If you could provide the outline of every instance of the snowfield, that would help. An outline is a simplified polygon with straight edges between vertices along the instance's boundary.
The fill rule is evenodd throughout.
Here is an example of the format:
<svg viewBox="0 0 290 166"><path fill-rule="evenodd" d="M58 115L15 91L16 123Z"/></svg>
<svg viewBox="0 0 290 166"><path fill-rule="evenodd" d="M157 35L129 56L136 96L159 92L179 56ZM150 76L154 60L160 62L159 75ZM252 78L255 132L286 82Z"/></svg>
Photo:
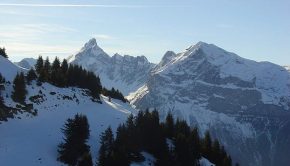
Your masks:
<svg viewBox="0 0 290 166"><path fill-rule="evenodd" d="M43 84L42 88L34 85L29 89L29 96L37 95L40 89L45 97L44 100L40 105L34 104L34 108L38 110L38 116L33 116L30 114L25 113L17 115L15 119L9 119L8 122L1 122L0 127L1 134L0 139L0 166L14 166L19 165L40 166L38 165L51 166L64 165L56 160L57 158L57 146L63 140L63 135L61 129L67 119L75 116L73 115L80 114L87 115L90 126L90 133L91 135L88 143L91 147L91 151L94 163L96 159L99 147L99 135L110 125L114 131L119 124L125 121L128 115L135 112L128 103L124 103L118 100L113 99L110 103L107 97L101 96L102 105L92 101L90 97L85 95L83 90L75 88L57 88L48 84ZM6 104L11 106L15 104L10 99L6 99ZM67 99L68 96L74 98L71 100ZM9 94L10 88L7 88ZM62 98L66 95L65 99Z"/></svg>

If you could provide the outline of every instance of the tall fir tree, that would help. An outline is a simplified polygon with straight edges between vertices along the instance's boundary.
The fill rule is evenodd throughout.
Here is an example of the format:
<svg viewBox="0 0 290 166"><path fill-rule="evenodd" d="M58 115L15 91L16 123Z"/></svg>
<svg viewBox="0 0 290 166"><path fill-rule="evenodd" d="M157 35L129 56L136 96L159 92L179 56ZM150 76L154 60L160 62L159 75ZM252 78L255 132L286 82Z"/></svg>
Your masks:
<svg viewBox="0 0 290 166"><path fill-rule="evenodd" d="M8 56L6 52L6 50L3 46L3 48L0 47L0 56L3 56L4 58L8 58Z"/></svg>
<svg viewBox="0 0 290 166"><path fill-rule="evenodd" d="M69 69L68 63L66 59L65 58L62 62L61 66L62 76L63 77L62 80L63 86L66 86L64 87L68 86L68 67Z"/></svg>
<svg viewBox="0 0 290 166"><path fill-rule="evenodd" d="M90 153L85 153L80 159L78 162L77 166L93 166L93 164L92 157Z"/></svg>
<svg viewBox="0 0 290 166"><path fill-rule="evenodd" d="M64 79L62 74L60 66L60 62L58 58L56 57L52 64L51 69L51 75L50 80L52 84L57 86L61 86L63 85L62 80Z"/></svg>
<svg viewBox="0 0 290 166"><path fill-rule="evenodd" d="M202 158L201 157L201 140L199 136L198 128L196 127L194 127L191 131L190 135L188 139L189 139L189 143L191 158L193 159L194 165L197 165L198 163L198 159Z"/></svg>
<svg viewBox="0 0 290 166"><path fill-rule="evenodd" d="M173 117L171 113L168 113L166 117L165 124L165 133L168 138L172 138L174 135L174 121Z"/></svg>
<svg viewBox="0 0 290 166"><path fill-rule="evenodd" d="M35 67L37 74L41 75L40 74L43 69L44 63L42 56L39 56L35 65Z"/></svg>
<svg viewBox="0 0 290 166"><path fill-rule="evenodd" d="M13 86L12 99L16 102L23 104L25 103L25 100L27 92L25 82L25 78L23 73L22 72L19 74L17 74L13 82Z"/></svg>
<svg viewBox="0 0 290 166"><path fill-rule="evenodd" d="M212 141L209 131L206 131L205 136L203 140L202 151L203 156L210 160L211 162L212 156Z"/></svg>
<svg viewBox="0 0 290 166"><path fill-rule="evenodd" d="M101 135L101 142L100 140L101 146L99 152L99 154L98 159L96 164L99 166L107 166L111 165L112 159L112 155L114 142L114 138L113 133L111 127L108 127Z"/></svg>
<svg viewBox="0 0 290 166"><path fill-rule="evenodd" d="M5 88L4 83L5 85L5 80L3 76L2 76L0 72L0 107L4 105L4 100L2 94L2 90L6 89Z"/></svg>
<svg viewBox="0 0 290 166"><path fill-rule="evenodd" d="M35 80L37 77L37 76L34 69L30 69L27 74L26 79L28 84L31 84L31 81Z"/></svg>
<svg viewBox="0 0 290 166"><path fill-rule="evenodd" d="M69 67L68 64L67 60L65 58L62 62L61 67L63 73L67 73L68 67Z"/></svg>
<svg viewBox="0 0 290 166"><path fill-rule="evenodd" d="M44 81L46 82L50 80L51 69L51 65L48 57L47 57L44 63L43 69L41 73L40 74L40 75L43 74Z"/></svg>
<svg viewBox="0 0 290 166"><path fill-rule="evenodd" d="M65 137L63 143L59 144L59 148L58 151L59 153L58 160L64 163L72 166L76 165L79 161L81 161L83 156L89 153L89 146L86 144L89 137L89 126L88 121L86 116L76 114L78 115L75 115L74 119L68 119L63 128L62 129L62 133L63 131Z"/></svg>

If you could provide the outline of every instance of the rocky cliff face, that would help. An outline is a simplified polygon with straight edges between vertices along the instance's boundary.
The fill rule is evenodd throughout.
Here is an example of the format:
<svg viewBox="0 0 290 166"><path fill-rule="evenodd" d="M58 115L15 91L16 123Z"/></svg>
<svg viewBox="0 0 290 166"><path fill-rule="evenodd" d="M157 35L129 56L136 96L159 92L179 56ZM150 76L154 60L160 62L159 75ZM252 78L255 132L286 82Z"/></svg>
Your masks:
<svg viewBox="0 0 290 166"><path fill-rule="evenodd" d="M290 163L290 159L288 155L290 151L290 115L289 111L290 103L290 74L285 68L271 63L265 62L260 63L242 58L232 53L226 51L214 45L200 42L195 45L188 48L185 52L177 54L171 52L167 52L160 63L154 68L145 85L140 88L133 94L129 96L131 103L140 109L144 109L148 107L159 109L162 118L170 111L176 117L185 119L188 123L199 127L202 133L208 129L214 137L219 139L234 158L234 161L238 161L242 165L263 166L286 165Z"/></svg>
<svg viewBox="0 0 290 166"><path fill-rule="evenodd" d="M128 95L130 92L134 92L139 88L144 85L144 83L148 80L149 74L155 65L149 62L145 56L139 56L135 57L127 55L121 56L123 55L116 54L111 57L100 48L97 44L96 39L92 39L87 43L86 43L79 53L73 56L68 58L69 62L73 64L77 64L89 70L94 72L99 75L101 79L102 85L108 88L114 87L120 90L124 95Z"/></svg>

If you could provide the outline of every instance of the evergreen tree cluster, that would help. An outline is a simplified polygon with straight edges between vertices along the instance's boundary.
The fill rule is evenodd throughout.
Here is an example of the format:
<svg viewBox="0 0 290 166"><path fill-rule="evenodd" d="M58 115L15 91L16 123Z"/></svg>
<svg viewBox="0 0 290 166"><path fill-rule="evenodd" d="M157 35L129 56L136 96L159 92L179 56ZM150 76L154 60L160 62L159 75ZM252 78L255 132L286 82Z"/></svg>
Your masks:
<svg viewBox="0 0 290 166"><path fill-rule="evenodd" d="M18 73L15 78L13 82L13 87L12 96L11 96L13 100L13 101L23 104L25 103L26 94L27 94L26 86L25 81L25 77L23 73L21 72L20 74Z"/></svg>
<svg viewBox="0 0 290 166"><path fill-rule="evenodd" d="M36 71L38 75L38 83L40 84L43 82L47 82L52 84L58 87L67 87L72 86L86 89L90 90L91 94L94 98L99 98L99 94L101 93L102 89L101 83L99 77L97 76L92 72L87 71L81 67L77 65L68 65L67 60L64 59L61 63L57 57L52 63L52 65L47 57L45 61L41 56L40 56L37 61L35 67Z"/></svg>
<svg viewBox="0 0 290 166"><path fill-rule="evenodd" d="M128 102L127 101L123 95L118 89L116 91L115 88L110 89L112 90L105 89L107 88L103 87L102 94L109 97L120 100L124 102Z"/></svg>
<svg viewBox="0 0 290 166"><path fill-rule="evenodd" d="M34 69L30 69L27 74L26 77L27 84L31 85L30 84L32 83L30 82L37 79L37 76Z"/></svg>
<svg viewBox="0 0 290 166"><path fill-rule="evenodd" d="M218 166L230 166L232 165L230 157L216 139L213 143L208 131L202 139L198 133L198 129L196 128L191 129L185 121L179 120L174 121L172 114L168 114L165 123L160 123L158 112L156 110L151 112L147 111L138 113L137 117L129 116L125 124L120 125L117 129L117 133L115 138L110 127L101 134L101 145L97 162L97 166L112 166L116 165L121 166L128 166L133 161L137 162L142 160L141 152L144 151L148 152L154 155L156 159L155 166L190 166L199 165L199 160L202 156L207 158L210 161Z"/></svg>
<svg viewBox="0 0 290 166"><path fill-rule="evenodd" d="M8 56L6 52L6 50L3 46L3 48L0 47L0 56L3 56L4 58L8 58Z"/></svg>
<svg viewBox="0 0 290 166"><path fill-rule="evenodd" d="M63 141L63 143L59 144L59 148L58 151L59 153L58 160L62 162L71 166L93 166L92 159L90 152L90 148L87 144L87 141L90 135L89 132L89 126L88 121L86 116L77 114L73 119L68 119L63 128L62 127L62 131L65 137Z"/></svg>
<svg viewBox="0 0 290 166"><path fill-rule="evenodd" d="M2 90L5 90L5 85L4 87L5 81L5 79L1 74L0 72L0 106L1 108L4 104L2 93Z"/></svg>

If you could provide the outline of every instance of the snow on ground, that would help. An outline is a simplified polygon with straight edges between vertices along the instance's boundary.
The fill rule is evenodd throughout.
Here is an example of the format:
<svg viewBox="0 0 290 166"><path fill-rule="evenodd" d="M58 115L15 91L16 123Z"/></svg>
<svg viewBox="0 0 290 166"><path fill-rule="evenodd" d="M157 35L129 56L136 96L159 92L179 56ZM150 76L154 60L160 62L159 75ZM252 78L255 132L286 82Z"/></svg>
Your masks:
<svg viewBox="0 0 290 166"><path fill-rule="evenodd" d="M210 162L210 161L205 158L202 157L199 161L200 162L200 166L214 166L216 165Z"/></svg>
<svg viewBox="0 0 290 166"><path fill-rule="evenodd" d="M153 166L156 159L155 160L154 156L146 152L142 152L140 153L144 156L145 160L142 162L133 162L129 165L132 166Z"/></svg>
<svg viewBox="0 0 290 166"><path fill-rule="evenodd" d="M92 102L89 96L84 95L83 90L76 88L58 88L48 84L44 84L40 87L34 85L28 89L30 96L37 95L40 89L45 96L42 104L34 104L34 108L38 110L38 116L32 116L29 114L22 114L18 115L13 119L9 119L8 122L1 122L0 127L1 134L0 139L0 165L7 166L22 165L37 166L41 165L46 166L51 166L64 165L57 161L57 145L62 141L63 135L61 129L67 119L74 117L75 113L87 115L90 126L90 133L91 135L88 143L91 147L91 152L95 163L95 161L99 147L99 135L110 125L114 131L119 124L125 121L128 115L135 112L128 103L124 103L118 100L113 99L110 103L107 97L102 96L101 99L103 104ZM13 105L15 104L6 97L5 102L9 105ZM66 96L72 97L72 100L62 98ZM11 93L9 86L7 89L7 93Z"/></svg>

